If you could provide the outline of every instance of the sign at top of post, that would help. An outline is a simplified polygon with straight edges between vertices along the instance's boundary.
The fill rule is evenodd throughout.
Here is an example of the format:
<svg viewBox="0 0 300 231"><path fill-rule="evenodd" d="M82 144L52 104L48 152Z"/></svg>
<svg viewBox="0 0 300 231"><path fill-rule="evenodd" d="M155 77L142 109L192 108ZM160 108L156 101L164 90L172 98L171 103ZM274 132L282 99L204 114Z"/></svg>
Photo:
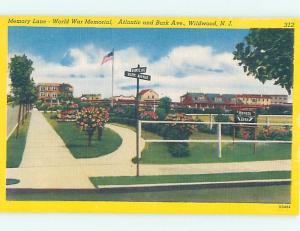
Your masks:
<svg viewBox="0 0 300 231"><path fill-rule="evenodd" d="M145 67L138 67L134 68L131 68L131 72L138 73L146 73L146 69L148 68Z"/></svg>

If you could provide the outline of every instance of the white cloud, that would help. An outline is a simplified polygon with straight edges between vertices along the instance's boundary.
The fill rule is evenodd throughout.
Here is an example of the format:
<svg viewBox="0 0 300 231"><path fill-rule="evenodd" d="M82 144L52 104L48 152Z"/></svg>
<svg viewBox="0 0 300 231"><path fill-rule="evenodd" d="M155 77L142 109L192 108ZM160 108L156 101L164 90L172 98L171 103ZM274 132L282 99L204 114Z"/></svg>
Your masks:
<svg viewBox="0 0 300 231"><path fill-rule="evenodd" d="M238 93L259 93L286 94L286 91L280 87L274 85L270 82L263 84L252 77L246 75L233 59L232 54L227 52L221 53L216 53L212 47L207 47L196 45L189 46L180 46L173 49L165 56L151 63L147 57L139 53L138 50L132 47L125 49L115 51L114 74L115 94L131 95L135 93L135 89L127 89L135 85L135 80L130 78L124 77L124 71L139 65L148 67L147 73L152 76L151 82L146 81L142 81L142 85L146 87L153 87L162 96L169 96L175 101L179 101L179 96L187 92ZM84 93L100 93L107 97L111 96L111 62L101 65L102 57L111 51L98 48L91 44L81 48L75 48L69 49L61 59L61 62L47 62L41 57L31 54L27 54L34 62L34 70L33 77L36 83L43 82L66 82L72 84L75 89L75 95L78 96Z"/></svg>

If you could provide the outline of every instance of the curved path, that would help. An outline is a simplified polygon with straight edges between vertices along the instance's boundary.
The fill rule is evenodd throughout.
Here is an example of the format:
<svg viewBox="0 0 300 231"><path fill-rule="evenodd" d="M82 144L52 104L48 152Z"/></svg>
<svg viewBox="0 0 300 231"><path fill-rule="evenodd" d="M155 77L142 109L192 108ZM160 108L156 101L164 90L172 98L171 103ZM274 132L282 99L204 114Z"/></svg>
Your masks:
<svg viewBox="0 0 300 231"><path fill-rule="evenodd" d="M62 189L71 188L75 189L90 188L94 188L88 177L95 176L134 176L136 173L136 166L131 161L136 155L135 151L136 145L135 141L136 137L135 132L130 129L110 124L106 126L119 134L123 140L121 145L118 149L111 153L101 157L85 159L75 159L66 146L60 137L46 120L40 111L33 110L29 127L27 139L22 162L19 168L7 168L7 178L12 178L21 179L19 184L7 186L9 188L49 188ZM290 170L291 160L276 160L274 161L266 161L227 163L182 164L162 165L141 165L140 168L141 175L161 175L194 174L240 172L277 171ZM145 144L143 138L140 145L142 150Z"/></svg>

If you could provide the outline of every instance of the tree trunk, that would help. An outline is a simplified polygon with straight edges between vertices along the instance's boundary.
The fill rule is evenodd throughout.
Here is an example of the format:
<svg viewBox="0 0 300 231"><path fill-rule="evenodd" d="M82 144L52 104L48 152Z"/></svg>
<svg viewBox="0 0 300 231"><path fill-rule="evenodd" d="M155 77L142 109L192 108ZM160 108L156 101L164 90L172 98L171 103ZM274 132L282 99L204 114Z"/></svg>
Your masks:
<svg viewBox="0 0 300 231"><path fill-rule="evenodd" d="M18 138L19 133L19 129L21 116L21 112L22 104L20 104L19 106L18 115L18 119L17 126L16 130L17 128L16 133L16 138Z"/></svg>
<svg viewBox="0 0 300 231"><path fill-rule="evenodd" d="M91 145L92 134L88 134L88 146L92 146Z"/></svg>
<svg viewBox="0 0 300 231"><path fill-rule="evenodd" d="M25 110L25 104L23 104L22 109L22 126L24 124Z"/></svg>
<svg viewBox="0 0 300 231"><path fill-rule="evenodd" d="M98 140L100 141L102 139L103 129L102 127L98 127L97 131L98 129Z"/></svg>
<svg viewBox="0 0 300 231"><path fill-rule="evenodd" d="M25 110L26 108L25 113L25 119L27 119L28 113L29 111L28 102L27 100L26 105Z"/></svg>

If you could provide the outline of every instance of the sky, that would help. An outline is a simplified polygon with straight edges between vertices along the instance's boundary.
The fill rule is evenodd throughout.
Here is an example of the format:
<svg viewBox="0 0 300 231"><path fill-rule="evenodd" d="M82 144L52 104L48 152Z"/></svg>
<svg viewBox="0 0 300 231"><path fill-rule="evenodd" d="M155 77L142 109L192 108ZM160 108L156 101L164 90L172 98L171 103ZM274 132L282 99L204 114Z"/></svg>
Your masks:
<svg viewBox="0 0 300 231"><path fill-rule="evenodd" d="M124 77L124 71L128 71L139 64L147 67L147 74L151 75L151 81L140 81L142 89L151 88L158 92L160 96L169 96L174 101L179 101L179 97L187 92L224 93L286 94L285 90L278 86L274 86L272 82L262 84L252 76L247 76L233 58L232 53L237 43L243 41L249 31L244 29L139 29L115 28L111 29L97 28L58 28L26 27L9 27L9 57L16 55L25 54L32 60L34 68L33 77L36 83L47 82L60 82L69 83L74 86L74 95L78 97L82 94L93 93L101 94L105 97L111 97L112 61L101 65L102 58L114 49L114 95L135 95L135 79Z"/></svg>

